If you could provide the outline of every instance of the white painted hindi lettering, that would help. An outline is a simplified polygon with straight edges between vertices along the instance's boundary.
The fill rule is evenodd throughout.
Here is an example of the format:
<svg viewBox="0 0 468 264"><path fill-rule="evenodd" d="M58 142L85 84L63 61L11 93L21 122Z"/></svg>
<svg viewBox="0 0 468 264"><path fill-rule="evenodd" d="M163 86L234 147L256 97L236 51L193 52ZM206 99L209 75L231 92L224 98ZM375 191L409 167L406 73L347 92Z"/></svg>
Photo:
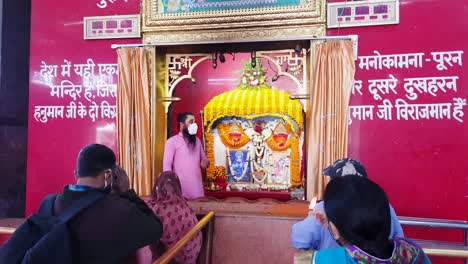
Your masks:
<svg viewBox="0 0 468 264"><path fill-rule="evenodd" d="M368 89L371 94L373 94L373 98L376 100L382 100L382 98L379 93L384 94L389 94L391 90L394 94L398 94L395 90L396 87L398 83L398 80L391 74L389 75L390 79L369 80L369 84Z"/></svg>
<svg viewBox="0 0 468 264"><path fill-rule="evenodd" d="M100 106L101 110L101 118L115 118L117 115L117 110L116 105L111 105L106 101L102 101Z"/></svg>
<svg viewBox="0 0 468 264"><path fill-rule="evenodd" d="M97 86L96 95L99 97L111 97L115 98L117 95L116 96L117 86L114 84L102 84Z"/></svg>
<svg viewBox="0 0 468 264"><path fill-rule="evenodd" d="M71 65L71 61L69 61L65 59L64 62L65 63L61 65L62 73L61 71L61 76L64 77L70 77Z"/></svg>
<svg viewBox="0 0 468 264"><path fill-rule="evenodd" d="M89 106L88 115L92 120L94 123L96 120L99 116L99 105L95 102L93 100L92 105Z"/></svg>
<svg viewBox="0 0 468 264"><path fill-rule="evenodd" d="M81 118L85 118L83 117L87 116L87 110L85 105L84 105L80 102L78 102L79 106L78 107L78 116Z"/></svg>
<svg viewBox="0 0 468 264"><path fill-rule="evenodd" d="M452 91L457 92L457 84L458 76L447 76L443 77L439 77L417 78L405 78L404 81L405 81L404 88L406 92L406 97L411 100L416 100L418 97L418 93L421 94L427 93L433 95L431 96L436 96L438 91L442 91L442 92L446 93L446 89L454 90Z"/></svg>
<svg viewBox="0 0 468 264"><path fill-rule="evenodd" d="M407 69L411 66L417 68L423 67L423 59L424 53L413 53L399 54L395 54L381 55L378 51L374 51L375 55L367 56L358 56L359 61L358 65L360 69L364 69L368 70L370 69L381 70L382 68L393 69L391 68L401 69L405 68Z"/></svg>
<svg viewBox="0 0 468 264"><path fill-rule="evenodd" d="M98 67L99 75L116 75L118 70L117 64L98 64Z"/></svg>
<svg viewBox="0 0 468 264"><path fill-rule="evenodd" d="M390 100L386 99L384 101L383 99L383 104L377 106L378 110L377 115L379 119L390 120L392 120L392 110L393 106Z"/></svg>
<svg viewBox="0 0 468 264"><path fill-rule="evenodd" d="M355 92L356 92L360 94L361 95L363 95L361 91L362 87L362 81L360 80L354 80L353 82L352 93L354 96Z"/></svg>
<svg viewBox="0 0 468 264"><path fill-rule="evenodd" d="M462 66L462 57L463 51L448 51L444 52L431 52L433 59L437 64L436 68L440 71L444 70L448 70L448 69L447 65L453 68L454 64L459 64L457 65Z"/></svg>
<svg viewBox="0 0 468 264"><path fill-rule="evenodd" d="M192 64L193 59L189 56L169 56L169 61L167 62L168 68L168 70L179 71L183 68L189 68L193 65Z"/></svg>
<svg viewBox="0 0 468 264"><path fill-rule="evenodd" d="M89 86L87 86L86 88L85 86L85 91L84 96L87 101L92 102L92 100L95 96L94 94L93 96L92 90L93 92L93 88Z"/></svg>
<svg viewBox="0 0 468 264"><path fill-rule="evenodd" d="M35 110L34 115L35 120L42 123L46 123L51 119L63 118L64 110L64 106L35 106Z"/></svg>
<svg viewBox="0 0 468 264"><path fill-rule="evenodd" d="M397 119L399 120L403 119L408 121L410 117L412 120L429 119L433 118L436 119L445 119L443 118L449 119L451 118L451 114L450 110L453 104L449 103L423 104L410 104L406 103L403 99L396 99Z"/></svg>
<svg viewBox="0 0 468 264"><path fill-rule="evenodd" d="M40 74L43 79L44 82L48 84L52 83L52 80L57 77L57 73L58 65L47 65L45 61L41 61L41 69Z"/></svg>
<svg viewBox="0 0 468 264"><path fill-rule="evenodd" d="M373 113L374 105L361 105L357 106L349 106L349 115L348 124L352 124L352 119L361 120L366 120L368 119L373 120Z"/></svg>
<svg viewBox="0 0 468 264"><path fill-rule="evenodd" d="M82 77L95 75L94 74L94 69L95 65L94 61L90 58L88 58L86 64L75 64L74 67L75 74Z"/></svg>
<svg viewBox="0 0 468 264"><path fill-rule="evenodd" d="M464 112L462 111L464 107L467 103L467 100L462 98L453 98L454 103L452 104L454 105L453 114L454 119L455 119L460 122L463 122L462 117L464 116Z"/></svg>
<svg viewBox="0 0 468 264"><path fill-rule="evenodd" d="M75 102L71 101L69 105L65 108L67 108L66 118L72 119L76 119L76 115L77 107Z"/></svg>
<svg viewBox="0 0 468 264"><path fill-rule="evenodd" d="M38 122L46 123L48 119L47 118L47 114L46 116L47 110L45 106L35 106L35 110L34 115L35 120Z"/></svg>
<svg viewBox="0 0 468 264"><path fill-rule="evenodd" d="M119 0L98 0L100 1L96 4L99 8L103 9L108 7L108 2L112 4L113 4L117 1ZM129 1L127 0L122 0L127 3Z"/></svg>
<svg viewBox="0 0 468 264"><path fill-rule="evenodd" d="M68 95L70 97L74 100L78 99L77 98L77 97L81 97L82 86L73 84L72 82L67 80L63 80L60 85L50 85L50 90L51 88L50 95L53 97L63 98L65 96L63 95Z"/></svg>

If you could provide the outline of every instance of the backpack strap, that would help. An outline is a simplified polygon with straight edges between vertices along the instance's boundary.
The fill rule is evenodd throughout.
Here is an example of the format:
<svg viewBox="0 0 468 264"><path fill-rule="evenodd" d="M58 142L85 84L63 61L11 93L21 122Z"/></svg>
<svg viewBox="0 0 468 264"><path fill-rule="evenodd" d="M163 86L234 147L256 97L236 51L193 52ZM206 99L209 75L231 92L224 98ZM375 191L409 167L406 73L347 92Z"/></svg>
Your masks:
<svg viewBox="0 0 468 264"><path fill-rule="evenodd" d="M81 211L97 201L106 195L106 194L103 193L99 191L91 191L85 196L73 203L63 212L58 217L58 218L61 223L65 223L67 222Z"/></svg>

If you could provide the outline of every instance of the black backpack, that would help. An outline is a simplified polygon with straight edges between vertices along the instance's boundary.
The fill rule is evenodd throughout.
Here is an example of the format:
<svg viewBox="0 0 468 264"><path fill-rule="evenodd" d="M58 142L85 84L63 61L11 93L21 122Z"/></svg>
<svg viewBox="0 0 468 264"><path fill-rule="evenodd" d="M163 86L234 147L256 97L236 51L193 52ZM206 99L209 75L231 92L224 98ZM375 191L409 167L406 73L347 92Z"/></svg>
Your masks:
<svg viewBox="0 0 468 264"><path fill-rule="evenodd" d="M37 214L33 214L22 224L17 229L11 237L0 249L0 264L54 264L52 263L66 264L73 263L72 244L71 237L66 223L81 211L104 196L105 194L96 191L89 194L73 203L59 216L54 216L54 206L57 194L48 195L41 204L40 208Z"/></svg>

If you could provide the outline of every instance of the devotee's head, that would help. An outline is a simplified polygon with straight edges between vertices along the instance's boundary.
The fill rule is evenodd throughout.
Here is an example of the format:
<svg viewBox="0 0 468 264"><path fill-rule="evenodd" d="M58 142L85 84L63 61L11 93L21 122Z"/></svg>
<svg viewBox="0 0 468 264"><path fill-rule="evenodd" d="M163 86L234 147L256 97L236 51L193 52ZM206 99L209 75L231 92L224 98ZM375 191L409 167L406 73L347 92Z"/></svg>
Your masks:
<svg viewBox="0 0 468 264"><path fill-rule="evenodd" d="M195 117L192 113L188 112L178 113L177 119L179 126L179 128L183 135L188 141L192 146L194 146L196 142L196 135L198 128L197 124L195 122Z"/></svg>
<svg viewBox="0 0 468 264"><path fill-rule="evenodd" d="M77 158L77 162L75 174L78 179L82 179L91 180L99 183L103 187L107 181L109 183L112 175L112 171L116 164L116 157L114 153L111 149L104 145L98 144L91 144L82 148L79 153Z"/></svg>
<svg viewBox="0 0 468 264"><path fill-rule="evenodd" d="M330 176L332 179L338 177L344 176L351 175L361 176L367 178L367 173L364 167L359 161L348 158L343 158L345 159L340 159L335 161L332 165L328 167L323 170L323 174L326 176Z"/></svg>
<svg viewBox="0 0 468 264"><path fill-rule="evenodd" d="M159 175L153 188L152 198L154 201L168 199L174 196L178 196L182 197L182 193L180 181L178 177L175 172L171 171L165 171Z"/></svg>
<svg viewBox="0 0 468 264"><path fill-rule="evenodd" d="M388 234L390 233L391 223L389 203L386 195L382 188L375 183L368 179L360 176L352 175L338 177L332 180L327 186L325 191L324 200L325 213L329 222L329 229L335 240L343 246L354 245L360 248L366 252L377 257L388 257L392 250L392 246L388 239Z"/></svg>

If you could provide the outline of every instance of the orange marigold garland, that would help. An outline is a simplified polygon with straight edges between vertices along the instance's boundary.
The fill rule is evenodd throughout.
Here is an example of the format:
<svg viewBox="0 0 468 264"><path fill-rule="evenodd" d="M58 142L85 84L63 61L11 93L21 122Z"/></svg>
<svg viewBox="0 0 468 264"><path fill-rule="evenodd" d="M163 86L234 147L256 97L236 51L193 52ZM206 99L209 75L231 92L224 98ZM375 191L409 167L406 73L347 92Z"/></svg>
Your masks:
<svg viewBox="0 0 468 264"><path fill-rule="evenodd" d="M227 147L231 149L238 149L242 147L247 144L250 140L250 138L245 134L240 125L232 124L221 124L217 125L218 133L223 144Z"/></svg>
<svg viewBox="0 0 468 264"><path fill-rule="evenodd" d="M291 146L291 135L283 145L280 144L275 141L273 135L271 135L266 141L267 144L270 149L274 151L283 151L289 149Z"/></svg>
<svg viewBox="0 0 468 264"><path fill-rule="evenodd" d="M216 166L212 174L206 176L210 179L214 181L217 180L227 180L227 177L226 168L222 166Z"/></svg>
<svg viewBox="0 0 468 264"><path fill-rule="evenodd" d="M291 140L291 151L290 155L291 167L290 169L291 173L291 177L290 179L291 185L296 186L300 186L302 183L300 172L300 166L301 162L299 148L299 139L291 137L290 142Z"/></svg>
<svg viewBox="0 0 468 264"><path fill-rule="evenodd" d="M205 133L206 147L206 154L207 158L210 162L208 167L206 168L206 172L208 179L213 173L215 168L214 153L214 143L213 136L211 133L207 132Z"/></svg>
<svg viewBox="0 0 468 264"><path fill-rule="evenodd" d="M291 146L291 138L293 135L293 133L289 124L286 124L278 123L274 129L273 132L270 137L266 139L266 143L270 148L271 149L275 151L283 151L289 149Z"/></svg>

